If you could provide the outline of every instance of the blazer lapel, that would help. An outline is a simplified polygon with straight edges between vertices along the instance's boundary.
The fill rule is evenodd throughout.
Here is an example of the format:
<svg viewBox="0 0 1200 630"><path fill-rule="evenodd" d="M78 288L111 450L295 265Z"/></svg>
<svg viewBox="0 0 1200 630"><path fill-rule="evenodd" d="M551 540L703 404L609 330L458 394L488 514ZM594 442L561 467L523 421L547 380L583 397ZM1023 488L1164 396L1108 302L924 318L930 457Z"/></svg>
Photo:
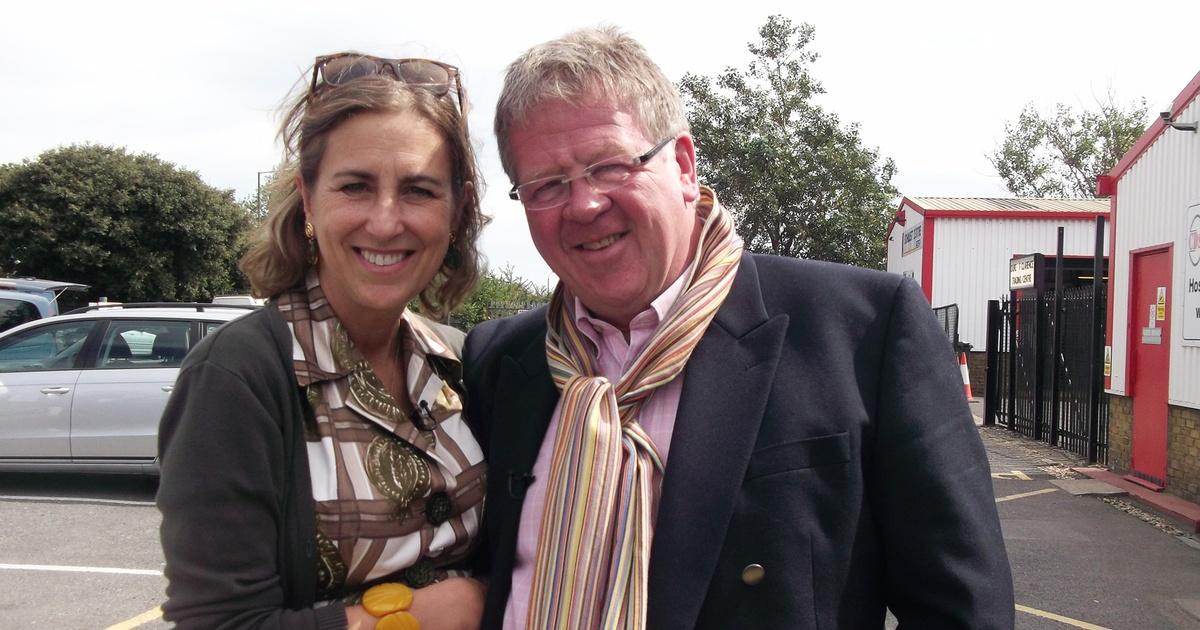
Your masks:
<svg viewBox="0 0 1200 630"><path fill-rule="evenodd" d="M754 258L744 254L732 290L689 360L668 458L651 552L648 593L648 628L695 627L702 603L712 577L767 402L788 321L786 314L768 318L762 300Z"/></svg>

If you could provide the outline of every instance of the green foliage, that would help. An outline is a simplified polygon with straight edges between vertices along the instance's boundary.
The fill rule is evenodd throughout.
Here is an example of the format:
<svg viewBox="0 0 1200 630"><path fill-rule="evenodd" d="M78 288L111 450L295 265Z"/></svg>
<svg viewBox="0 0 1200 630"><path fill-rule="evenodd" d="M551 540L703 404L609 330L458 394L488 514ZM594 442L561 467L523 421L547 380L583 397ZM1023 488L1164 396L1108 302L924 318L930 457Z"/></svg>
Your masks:
<svg viewBox="0 0 1200 630"><path fill-rule="evenodd" d="M747 46L755 57L744 71L730 67L715 78L686 74L679 85L697 148L700 178L715 189L719 200L735 215L738 231L750 251L841 262L877 269L884 268L886 248L883 238L898 191L890 184L896 169L891 159L881 159L877 151L863 147L856 123L843 127L836 116L813 102L813 96L825 92L808 69L818 54L809 50L815 31L810 24L793 25L787 18L775 15L758 31L762 41Z"/></svg>
<svg viewBox="0 0 1200 630"><path fill-rule="evenodd" d="M550 291L536 286L516 274L510 265L497 271L485 270L473 293L451 316L452 323L464 330L469 330L481 321L512 315L519 311L550 301Z"/></svg>
<svg viewBox="0 0 1200 630"><path fill-rule="evenodd" d="M0 270L10 273L91 284L93 297L103 295L113 300L130 301L208 300L215 294L228 293L244 283L234 265L243 248L240 239L250 220L234 200L231 191L219 191L202 182L196 173L183 170L150 154L131 155L123 149L94 145L76 145L47 151L34 160L0 166Z"/></svg>
<svg viewBox="0 0 1200 630"><path fill-rule="evenodd" d="M1059 196L1094 197L1097 176L1108 172L1141 135L1146 127L1148 110L1145 99L1123 107L1110 94L1103 100L1097 100L1097 110L1077 110L1061 103L1056 105L1054 115L1043 116L1032 103L1026 105L1015 122L1005 122L1004 139L989 159L1005 182L1009 191L1018 196L1037 197Z"/></svg>

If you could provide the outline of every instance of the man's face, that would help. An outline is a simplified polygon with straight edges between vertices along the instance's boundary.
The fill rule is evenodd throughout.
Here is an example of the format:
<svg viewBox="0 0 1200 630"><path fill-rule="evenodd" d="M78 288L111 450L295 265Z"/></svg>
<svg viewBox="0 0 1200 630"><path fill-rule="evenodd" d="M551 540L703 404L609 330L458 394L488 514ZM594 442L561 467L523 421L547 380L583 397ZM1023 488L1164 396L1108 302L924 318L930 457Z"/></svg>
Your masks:
<svg viewBox="0 0 1200 630"><path fill-rule="evenodd" d="M695 172L694 149L690 135L683 134L638 169L626 184L604 194L594 190L585 177L571 182L568 201L559 207L526 212L533 242L548 265L594 314L624 330L633 316L642 311L680 275L693 255L700 226L694 206L699 193ZM634 115L602 99L592 99L582 105L556 100L533 107L525 121L510 131L511 158L517 181L521 184L548 176L577 176L589 165L618 156L639 156L664 139L646 137Z"/></svg>

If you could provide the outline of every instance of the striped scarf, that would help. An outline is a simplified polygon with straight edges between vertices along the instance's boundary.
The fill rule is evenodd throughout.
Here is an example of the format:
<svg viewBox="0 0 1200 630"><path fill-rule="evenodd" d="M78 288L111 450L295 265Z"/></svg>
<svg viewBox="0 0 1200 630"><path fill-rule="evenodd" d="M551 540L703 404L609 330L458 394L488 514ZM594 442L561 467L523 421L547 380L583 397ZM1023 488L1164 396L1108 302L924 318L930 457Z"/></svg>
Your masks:
<svg viewBox="0 0 1200 630"><path fill-rule="evenodd" d="M527 629L611 629L640 630L646 625L648 571L653 522L664 468L658 450L638 422L639 410L654 390L680 375L687 361L729 291L738 268L742 246L727 212L720 208L708 189L703 189L699 212L707 211L700 238L700 249L689 267L685 288L646 346L615 385L597 374L595 363L568 309L568 295L560 283L548 310L547 357L552 377L561 393L560 423L555 441L536 556Z"/></svg>

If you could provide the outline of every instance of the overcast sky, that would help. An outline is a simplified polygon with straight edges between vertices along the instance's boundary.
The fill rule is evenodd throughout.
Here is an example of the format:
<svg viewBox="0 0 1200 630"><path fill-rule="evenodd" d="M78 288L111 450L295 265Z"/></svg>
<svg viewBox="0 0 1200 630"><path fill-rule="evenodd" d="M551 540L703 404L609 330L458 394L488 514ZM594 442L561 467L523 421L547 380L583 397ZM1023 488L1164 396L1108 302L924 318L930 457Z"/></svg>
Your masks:
<svg viewBox="0 0 1200 630"><path fill-rule="evenodd" d="M525 48L579 27L611 22L639 38L672 81L689 72L713 75L728 65L743 66L750 59L746 47L771 13L815 26L814 50L822 55L811 70L828 91L818 101L846 122L857 122L866 143L896 161L899 192L911 196L1006 196L1005 189L986 158L1001 136L1004 125L1030 100L1047 112L1057 102L1089 106L1111 89L1122 102L1145 97L1153 113L1163 109L1200 70L1200 26L1192 4L1053 0L992 2L770 2L763 0L699 3L637 1L577 2L289 2L103 2L7 1L0 12L0 163L21 161L60 145L88 142L122 146L133 152L148 152L198 173L209 185L235 190L239 199L255 192L258 171L272 171L278 160L275 110L316 55L352 48L385 56L429 56L460 66L473 105L471 128L487 183L484 210L495 218L484 237L484 250L493 266L512 265L519 274L541 285L551 277L529 240L520 206L505 197L509 184L500 168L489 126L504 66Z"/></svg>

